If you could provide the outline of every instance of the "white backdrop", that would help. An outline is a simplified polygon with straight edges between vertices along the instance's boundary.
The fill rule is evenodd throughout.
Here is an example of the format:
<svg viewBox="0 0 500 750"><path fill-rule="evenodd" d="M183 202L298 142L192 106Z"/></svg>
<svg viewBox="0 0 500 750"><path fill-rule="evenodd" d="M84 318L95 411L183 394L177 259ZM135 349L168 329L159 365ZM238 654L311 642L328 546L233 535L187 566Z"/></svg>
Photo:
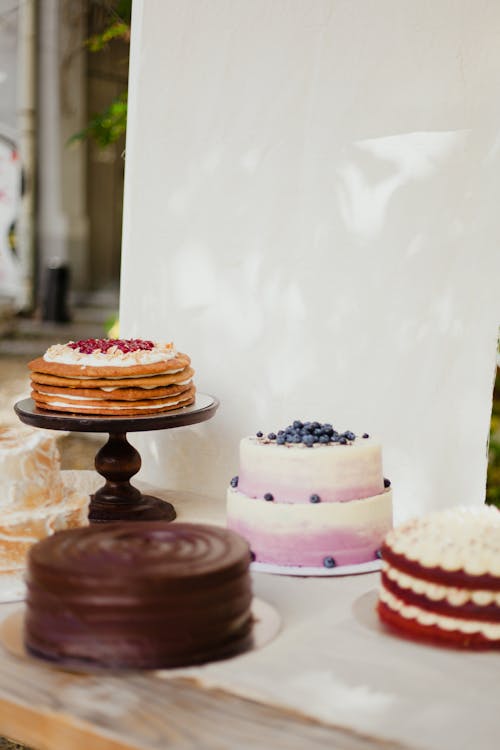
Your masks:
<svg viewBox="0 0 500 750"><path fill-rule="evenodd" d="M159 485L220 495L237 469L238 440L243 434L279 428L295 418L328 420L338 427L377 433L383 441L386 473L393 481L397 520L434 507L483 502L500 296L499 208L500 182L500 5L494 0L209 0L134 0L121 297L121 334L173 341L192 356L198 388L221 398L219 416L202 426L131 437L143 454L142 478Z"/></svg>

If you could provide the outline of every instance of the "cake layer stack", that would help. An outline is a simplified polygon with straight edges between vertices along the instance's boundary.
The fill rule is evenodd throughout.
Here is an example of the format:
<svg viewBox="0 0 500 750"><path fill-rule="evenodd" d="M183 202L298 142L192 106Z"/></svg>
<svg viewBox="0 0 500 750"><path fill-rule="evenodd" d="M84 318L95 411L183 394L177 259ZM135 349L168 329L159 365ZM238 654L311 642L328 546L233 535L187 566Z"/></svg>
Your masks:
<svg viewBox="0 0 500 750"><path fill-rule="evenodd" d="M381 445L369 436L357 437L350 431L339 433L329 424L296 421L285 429L265 436L261 433L241 440L239 455L239 474L231 482L227 499L228 526L243 535L249 542L255 561L281 566L333 567L363 563L377 559L383 538L392 525L392 493L388 481L383 478Z"/></svg>
<svg viewBox="0 0 500 750"><path fill-rule="evenodd" d="M195 398L195 389L192 379L194 373L187 355L176 351L172 344L164 344L138 339L90 339L50 347L44 355L29 363L31 371L32 397L38 408L50 411L68 412L73 414L135 416L160 413L192 404Z"/></svg>
<svg viewBox="0 0 500 750"><path fill-rule="evenodd" d="M22 597L24 593L24 575L27 553L33 544L58 530L87 524L88 496L64 485L60 471L60 459L54 436L43 430L34 430L20 425L20 427L0 427L0 601L7 601Z"/></svg>
<svg viewBox="0 0 500 750"><path fill-rule="evenodd" d="M60 533L33 547L29 560L27 610L25 625L25 643L30 652L39 657L65 664L119 668L152 668L184 666L230 657L252 646L251 584L249 573L249 546L237 535L225 529L198 524L157 522L117 523Z"/></svg>
<svg viewBox="0 0 500 750"><path fill-rule="evenodd" d="M496 508L483 506L476 508L457 508L430 514L422 518L409 521L389 533L382 547L383 568L378 607L379 615L383 621L405 635L463 648L500 648L500 512Z"/></svg>

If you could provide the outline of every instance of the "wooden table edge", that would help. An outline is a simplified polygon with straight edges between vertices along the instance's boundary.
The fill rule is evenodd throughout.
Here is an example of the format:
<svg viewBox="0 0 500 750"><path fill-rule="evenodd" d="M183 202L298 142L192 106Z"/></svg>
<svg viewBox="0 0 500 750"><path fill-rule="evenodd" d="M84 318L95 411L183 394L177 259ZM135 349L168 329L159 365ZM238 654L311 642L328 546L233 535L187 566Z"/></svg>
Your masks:
<svg viewBox="0 0 500 750"><path fill-rule="evenodd" d="M249 726L262 733L258 741L259 746L267 747L265 734L267 726L274 724L274 729L286 730L285 734L303 738L303 747L333 750L338 747L353 750L412 750L409 746L379 737L362 734L353 729L327 723L294 709L264 703L256 699L246 698L219 688L203 688L192 678L161 680L165 692L179 691L182 701L191 700L193 705L193 719L196 720L196 701L213 702L213 712L219 711L224 704L224 711L219 718L232 711L232 720L245 714ZM65 711L56 711L40 706L28 706L0 692L0 733L35 750L128 750L148 750L159 746L148 742L139 745L137 740L126 741L116 736L116 732L96 723L80 718ZM227 735L219 737L216 745L211 744L206 747L236 748L231 737ZM165 735L166 746L174 750L178 744ZM197 741L196 750L203 750L204 746L200 737ZM178 734L179 728L177 724L172 731L172 735ZM272 745L278 750L288 747L286 743L282 746ZM188 746L183 742L178 746L183 749ZM166 698L165 709L170 705Z"/></svg>

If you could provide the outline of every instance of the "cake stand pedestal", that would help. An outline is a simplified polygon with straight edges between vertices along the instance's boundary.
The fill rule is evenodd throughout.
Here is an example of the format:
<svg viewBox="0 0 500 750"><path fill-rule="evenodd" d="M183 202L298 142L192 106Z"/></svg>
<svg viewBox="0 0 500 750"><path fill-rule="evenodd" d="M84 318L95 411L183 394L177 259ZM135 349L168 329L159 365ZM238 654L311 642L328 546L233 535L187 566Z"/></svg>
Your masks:
<svg viewBox="0 0 500 750"><path fill-rule="evenodd" d="M220 404L216 398L207 394L197 393L195 404L159 414L129 417L99 416L85 416L39 409L31 398L15 403L14 409L20 420L28 425L40 428L77 432L109 433L109 440L98 452L95 459L95 469L107 481L91 497L89 512L89 523L103 523L117 521L173 520L177 516L172 504L150 495L144 495L129 481L141 468L141 455L127 440L127 432L162 430L199 423L211 419Z"/></svg>

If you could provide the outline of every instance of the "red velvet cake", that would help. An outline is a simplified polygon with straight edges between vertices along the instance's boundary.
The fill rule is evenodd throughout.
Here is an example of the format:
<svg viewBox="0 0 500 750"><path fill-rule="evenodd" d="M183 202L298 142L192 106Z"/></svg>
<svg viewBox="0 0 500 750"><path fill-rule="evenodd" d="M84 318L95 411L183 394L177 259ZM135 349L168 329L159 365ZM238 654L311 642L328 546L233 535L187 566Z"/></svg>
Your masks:
<svg viewBox="0 0 500 750"><path fill-rule="evenodd" d="M389 532L382 547L383 565L378 606L378 612L382 621L410 637L427 639L440 644L475 649L500 649L500 511L493 507L484 506L477 508L458 508L430 514L420 519L414 519Z"/></svg>
<svg viewBox="0 0 500 750"><path fill-rule="evenodd" d="M230 657L247 649L252 645L251 583L249 573L250 555L248 545L241 537L225 529L206 525L155 521L116 523L60 532L34 546L29 554L27 609L25 623L25 646L32 655L68 666L122 668L156 668L185 666Z"/></svg>

